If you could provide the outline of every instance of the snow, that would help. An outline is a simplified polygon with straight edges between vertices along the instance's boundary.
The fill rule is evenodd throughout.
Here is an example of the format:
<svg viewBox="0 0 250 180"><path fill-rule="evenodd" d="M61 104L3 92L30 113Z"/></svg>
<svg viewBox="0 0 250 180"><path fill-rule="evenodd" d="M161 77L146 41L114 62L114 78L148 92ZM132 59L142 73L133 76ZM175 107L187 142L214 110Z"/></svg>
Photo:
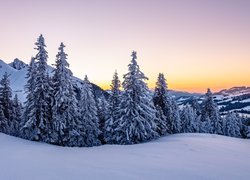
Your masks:
<svg viewBox="0 0 250 180"><path fill-rule="evenodd" d="M44 180L91 179L132 179L136 180L141 179L145 180L150 179L236 179L247 180L250 176L249 166L250 166L250 140L226 137L217 135L201 134L179 134L164 137L152 142L135 145L107 145L89 148L72 148L60 147L36 142L32 142L9 136L0 133L0 167L1 171L0 175L0 179L9 180L16 180L29 179Z"/></svg>
<svg viewBox="0 0 250 180"><path fill-rule="evenodd" d="M250 102L250 98L246 99L245 99L240 102L245 103L246 103Z"/></svg>
<svg viewBox="0 0 250 180"><path fill-rule="evenodd" d="M250 106L245 106L247 107L242 108L243 110L250 111Z"/></svg>

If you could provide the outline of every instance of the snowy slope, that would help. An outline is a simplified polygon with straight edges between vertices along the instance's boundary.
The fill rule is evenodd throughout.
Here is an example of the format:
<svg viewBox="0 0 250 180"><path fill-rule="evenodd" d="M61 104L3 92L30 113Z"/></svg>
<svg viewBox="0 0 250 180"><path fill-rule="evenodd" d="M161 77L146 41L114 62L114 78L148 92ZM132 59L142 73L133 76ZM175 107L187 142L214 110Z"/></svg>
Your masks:
<svg viewBox="0 0 250 180"><path fill-rule="evenodd" d="M26 78L28 65L27 65L18 59L15 59L12 63L8 64L7 65L4 61L0 60L0 78L1 80L3 76L6 71L10 76L10 84L13 91L13 94L17 94L21 102L25 102L25 100L26 96L24 91L24 87L27 81L27 79ZM97 97L102 93L105 95L103 96L107 96L107 93L101 89L101 88L94 84L92 84L93 86L94 93ZM52 74L53 68L54 67L48 66L47 67L47 72L48 70L49 74ZM74 81L78 84L83 81L81 79L74 77Z"/></svg>
<svg viewBox="0 0 250 180"><path fill-rule="evenodd" d="M170 179L242 179L240 180L249 179L250 175L249 166L250 168L250 140L232 138L216 135L200 134L183 134L167 136L152 142L136 145L129 145L125 146L117 145L107 145L89 148L71 148L59 147L42 143L32 142L9 136L0 133L0 179L9 180L53 180L100 179L131 179L136 180L140 179L144 180L151 179L163 180Z"/></svg>
<svg viewBox="0 0 250 180"><path fill-rule="evenodd" d="M26 67L22 69L18 70L12 67L1 60L0 61L0 78L2 79L3 76L6 71L10 76L10 79L11 87L13 91L13 93L18 95L19 99L23 102L25 100L24 91L23 85L26 83L26 78L25 80L27 69L27 67Z"/></svg>

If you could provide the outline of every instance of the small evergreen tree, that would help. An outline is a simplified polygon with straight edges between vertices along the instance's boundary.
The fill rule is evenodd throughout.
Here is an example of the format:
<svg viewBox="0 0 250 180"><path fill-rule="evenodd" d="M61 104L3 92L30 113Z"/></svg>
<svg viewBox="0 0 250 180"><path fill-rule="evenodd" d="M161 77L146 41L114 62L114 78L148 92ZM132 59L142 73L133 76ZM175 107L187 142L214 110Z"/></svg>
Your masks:
<svg viewBox="0 0 250 180"><path fill-rule="evenodd" d="M203 102L203 107L201 117L203 122L209 119L211 120L211 129L210 133L221 134L223 134L222 121L221 117L220 117L218 108L215 102L214 102L212 93L211 93L210 89L208 89Z"/></svg>
<svg viewBox="0 0 250 180"><path fill-rule="evenodd" d="M202 108L201 107L201 106L198 101L197 98L192 98L190 105L191 105L191 106L195 111L197 115L197 116L201 115Z"/></svg>
<svg viewBox="0 0 250 180"><path fill-rule="evenodd" d="M170 127L171 132L176 133L180 133L181 131L181 121L179 113L179 108L176 102L173 98L170 99L171 101L170 122L171 127L170 125L171 129Z"/></svg>
<svg viewBox="0 0 250 180"><path fill-rule="evenodd" d="M7 122L6 124L5 122L5 127L2 129L5 129L5 133L10 134L11 134L12 129L11 129L13 122L13 104L11 99L12 97L12 90L10 86L10 82L9 77L10 75L5 72L5 73L3 76L3 77L0 82L0 101L4 118Z"/></svg>
<svg viewBox="0 0 250 180"><path fill-rule="evenodd" d="M81 91L81 95L79 103L80 113L80 124L78 124L77 128L80 135L77 139L78 146L88 146L86 147L99 145L101 144L98 138L98 137L100 133L98 122L97 110L91 84L88 79L86 75L82 85Z"/></svg>
<svg viewBox="0 0 250 180"><path fill-rule="evenodd" d="M240 133L242 125L240 122L241 122L241 121L239 117L234 113L228 113L224 119L224 135L232 137L241 137L241 131Z"/></svg>
<svg viewBox="0 0 250 180"><path fill-rule="evenodd" d="M12 117L13 117L11 126L11 130L10 134L14 136L19 136L19 131L20 127L19 126L21 122L22 116L22 105L19 100L17 94L15 94L13 102L13 113Z"/></svg>
<svg viewBox="0 0 250 180"><path fill-rule="evenodd" d="M150 95L150 92L144 80L147 80L146 76L141 72L136 60L137 60L137 56L135 50L132 53L132 62L128 65L129 69L128 73L124 75L124 82L122 83L124 91L118 112L119 113L119 117L117 121L114 126L115 127L114 138L115 143L120 144L133 144L142 142L150 140L158 137L158 133L156 131L156 126L155 122L156 116L156 111L153 104L152 99Z"/></svg>
<svg viewBox="0 0 250 180"><path fill-rule="evenodd" d="M3 110L3 108L1 104L0 105L0 132L5 133L7 133L7 129L8 125L7 127L8 123L7 125L7 120L4 115Z"/></svg>
<svg viewBox="0 0 250 180"><path fill-rule="evenodd" d="M198 125L196 112L194 111L192 107L188 106L185 106L181 112L182 131L180 132L187 133L191 133L198 132Z"/></svg>
<svg viewBox="0 0 250 180"><path fill-rule="evenodd" d="M100 133L99 137L100 141L104 144L105 143L104 136L105 126L104 128L105 124L106 119L107 121L108 113L109 113L108 110L109 105L106 99L103 94L96 99L97 114L99 121L99 127Z"/></svg>

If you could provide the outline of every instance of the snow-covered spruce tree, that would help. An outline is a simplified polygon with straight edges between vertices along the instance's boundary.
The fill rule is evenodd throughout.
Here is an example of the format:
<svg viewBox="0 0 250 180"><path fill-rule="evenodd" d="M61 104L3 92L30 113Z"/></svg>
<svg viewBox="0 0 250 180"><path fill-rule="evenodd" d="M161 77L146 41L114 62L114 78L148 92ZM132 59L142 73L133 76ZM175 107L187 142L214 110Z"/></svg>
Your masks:
<svg viewBox="0 0 250 180"><path fill-rule="evenodd" d="M181 133L181 121L179 112L179 108L176 101L173 98L169 99L171 100L171 112L170 116L171 114L170 119L171 120L170 123L171 123L170 130L174 133Z"/></svg>
<svg viewBox="0 0 250 180"><path fill-rule="evenodd" d="M211 129L210 133L219 134L223 134L223 130L222 128L223 124L222 119L220 116L218 108L216 104L213 99L213 96L210 90L211 89L208 89L204 99L203 104L201 118L202 121L206 121L209 118L211 121Z"/></svg>
<svg viewBox="0 0 250 180"><path fill-rule="evenodd" d="M100 133L98 122L97 110L95 101L94 96L92 90L92 86L87 77L86 75L85 78L82 84L81 91L81 96L79 101L80 115L80 122L77 126L77 130L79 134L75 139L71 139L71 143L74 145L81 146L87 146L87 147L99 145L101 144L98 138L98 137Z"/></svg>
<svg viewBox="0 0 250 180"><path fill-rule="evenodd" d="M25 108L25 120L24 124L21 128L24 133L24 137L28 139L37 141L50 142L51 136L51 119L50 115L51 109L51 98L50 96L52 91L48 81L47 70L46 71L47 65L47 60L48 56L45 47L46 47L44 39L42 35L40 35L37 42L35 43L36 47L35 49L39 51L35 57L36 61L34 66L36 71L35 75L29 73L32 73L28 70L28 78L29 78L26 86L28 91L27 100ZM30 90L31 86L36 88L34 90ZM34 70L29 69L32 71Z"/></svg>
<svg viewBox="0 0 250 180"><path fill-rule="evenodd" d="M239 123L238 123L240 120L236 115L235 113L228 113L224 119L224 135L232 137L241 137L241 131L240 133L241 128Z"/></svg>
<svg viewBox="0 0 250 180"><path fill-rule="evenodd" d="M202 110L201 106L198 101L197 98L192 98L190 105L191 105L191 106L195 111L197 115L197 116L201 115L201 108Z"/></svg>
<svg viewBox="0 0 250 180"><path fill-rule="evenodd" d="M124 91L118 112L119 114L119 118L115 124L114 135L115 143L120 144L134 144L147 141L158 137L158 133L156 131L156 126L155 122L156 116L156 111L153 104L149 89L144 81L144 80L148 80L142 72L141 72L136 60L137 56L135 51L132 52L132 62L128 65L129 69L128 73L124 75L124 82L122 83Z"/></svg>
<svg viewBox="0 0 250 180"><path fill-rule="evenodd" d="M21 122L22 118L22 105L18 98L17 94L15 94L13 101L13 112L12 119L11 130L10 134L14 136L19 136L19 132L20 128L19 126Z"/></svg>
<svg viewBox="0 0 250 180"><path fill-rule="evenodd" d="M188 105L186 106L185 106L181 112L181 113L180 117L181 115L182 131L184 133L191 133L198 132L198 127L197 116L195 110L193 110L193 108Z"/></svg>
<svg viewBox="0 0 250 180"><path fill-rule="evenodd" d="M3 108L1 104L0 105L0 132L6 133L7 131L7 119L5 117L3 112Z"/></svg>
<svg viewBox="0 0 250 180"><path fill-rule="evenodd" d="M67 61L67 55L64 51L65 45L61 42L59 49L59 51L56 57L56 67L53 72L54 74L52 78L53 88L54 99L52 107L53 131L52 139L52 143L63 146L66 146L69 141L70 136L69 135L69 128L70 124L75 123L78 118L78 110L76 96L74 90L72 78L72 73L69 68L69 64Z"/></svg>
<svg viewBox="0 0 250 180"><path fill-rule="evenodd" d="M36 58L32 57L28 67L27 70L27 74L26 76L27 82L25 86L25 93L27 94L25 103L24 104L24 111L22 119L20 125L20 136L24 138L28 139L29 133L28 129L24 128L25 124L28 120L27 118L31 118L31 116L29 116L30 112L35 108L34 99L35 99L34 94L35 87L36 69L35 59ZM33 119L36 116L32 116Z"/></svg>
<svg viewBox="0 0 250 180"><path fill-rule="evenodd" d="M163 135L167 133L169 133L169 129L167 117L170 118L170 97L168 96L167 85L166 80L163 73L159 73L158 78L157 80L154 94L153 99L154 104L157 111L157 115L158 119L156 121L157 129L157 133L158 131L159 135Z"/></svg>
<svg viewBox="0 0 250 180"><path fill-rule="evenodd" d="M7 130L3 133L11 134L11 129L13 122L13 116L12 118L13 112L13 106L11 98L12 98L12 90L10 86L10 82L9 77L10 75L5 72L5 75L4 73L3 77L0 82L0 101L3 113L3 115L7 121L6 127L3 129Z"/></svg>
<svg viewBox="0 0 250 180"><path fill-rule="evenodd" d="M158 79L156 83L155 91L153 99L154 103L155 106L158 111L159 117L161 117L161 121L157 123L158 129L160 133L160 134L164 134L169 133L169 134L178 133L181 131L181 124L180 120L179 109L175 101L170 96L168 92L166 80L163 73L159 73Z"/></svg>
<svg viewBox="0 0 250 180"><path fill-rule="evenodd" d="M97 98L96 99L97 115L99 120L98 125L99 123L99 130L101 131L99 135L99 137L100 141L104 144L105 143L104 136L104 130L105 122L107 118L108 113L108 109L109 105L104 95L102 94Z"/></svg>
<svg viewBox="0 0 250 180"><path fill-rule="evenodd" d="M103 131L105 143L112 144L114 143L114 131L115 127L114 126L114 122L116 122L118 118L117 110L121 101L121 93L120 89L121 85L118 75L117 71L115 71L112 82L111 83L111 91L110 96L108 100L108 104L109 104L107 115L104 127L104 133Z"/></svg>

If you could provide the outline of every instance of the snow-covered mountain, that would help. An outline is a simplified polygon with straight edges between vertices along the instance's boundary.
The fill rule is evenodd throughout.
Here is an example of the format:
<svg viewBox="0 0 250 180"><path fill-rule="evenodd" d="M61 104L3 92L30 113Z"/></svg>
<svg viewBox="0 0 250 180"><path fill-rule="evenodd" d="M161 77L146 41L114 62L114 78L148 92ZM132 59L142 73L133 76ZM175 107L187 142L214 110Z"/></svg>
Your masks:
<svg viewBox="0 0 250 180"><path fill-rule="evenodd" d="M10 62L9 65L15 69L20 70L26 67L27 67L29 66L22 61L17 58L15 59L14 60L11 64Z"/></svg>
<svg viewBox="0 0 250 180"><path fill-rule="evenodd" d="M218 105L220 109L221 114L225 114L227 112L231 111L235 111L244 115L248 117L250 117L250 87L247 87L244 86L240 87L233 87L229 89L225 89L218 92L214 93L214 99L215 101ZM189 95L181 96L176 98L179 105L184 105L191 102L194 98L201 102L204 97L204 95L199 95L191 94Z"/></svg>
<svg viewBox="0 0 250 180"><path fill-rule="evenodd" d="M16 58L13 62L8 64L6 63L2 60L0 60L0 78L1 80L3 76L6 71L10 76L10 84L13 91L13 94L17 94L21 102L24 102L26 97L24 87L27 81L26 77L28 65L26 64L22 61ZM109 95L98 86L94 84L91 85L93 85L93 89L95 96L99 97L102 93L104 96L108 96ZM48 65L47 67L47 71L51 74L54 68ZM82 80L78 78L74 77L74 81L79 84Z"/></svg>
<svg viewBox="0 0 250 180"><path fill-rule="evenodd" d="M0 167L1 171L0 176L0 180L18 180L22 179L29 180L45 180L56 180L54 179L67 180L87 179L96 180L114 179L125 180L136 180L141 179L146 180L187 179L209 179L218 180L225 179L229 180L234 179L247 180L250 176L249 165L250 167L250 141L245 139L241 139L209 134L179 134L166 136L151 142L134 145L107 145L89 148L76 148L60 147L43 143L29 141L18 138L5 135L0 132Z"/></svg>
<svg viewBox="0 0 250 180"><path fill-rule="evenodd" d="M236 111L243 114L244 115L246 115L250 117L250 87L247 87L243 86L241 87L235 87L228 89L223 90L216 93L215 94L214 96L215 100L219 106L222 113L224 113L228 111Z"/></svg>

